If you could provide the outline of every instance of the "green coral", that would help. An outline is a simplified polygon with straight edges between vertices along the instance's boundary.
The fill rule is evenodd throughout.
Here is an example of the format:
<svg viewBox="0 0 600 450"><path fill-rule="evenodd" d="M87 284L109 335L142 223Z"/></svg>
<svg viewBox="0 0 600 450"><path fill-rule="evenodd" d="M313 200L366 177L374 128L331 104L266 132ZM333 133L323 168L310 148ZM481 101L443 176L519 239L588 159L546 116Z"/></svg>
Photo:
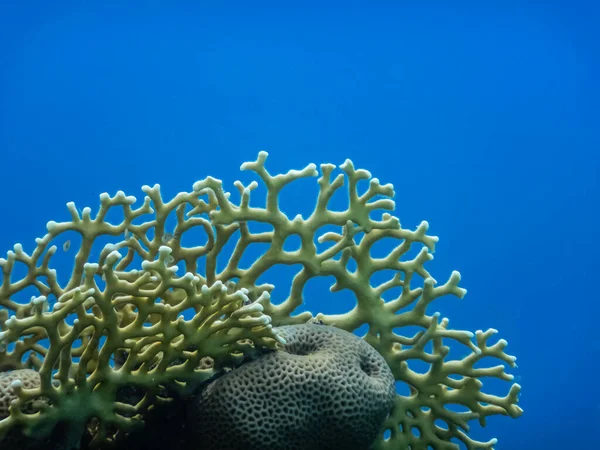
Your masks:
<svg viewBox="0 0 600 450"><path fill-rule="evenodd" d="M350 160L341 165L342 172L334 176L335 165L322 164L316 205L310 216L288 218L279 207L280 190L299 178L319 176L315 165L273 176L265 169L266 152L261 152L256 161L243 164L241 168L255 173L267 190L265 205L250 205L251 193L259 184L235 182L241 200L236 205L217 179L209 177L194 184L192 192L180 193L165 203L158 185L144 188L144 204L134 209L136 199L119 192L113 197L102 193L100 208L93 218L89 207L79 211L72 202L67 205L72 219L62 223L48 222L46 236L36 240L37 247L28 255L19 243L0 262L2 281L0 287L1 367L13 369L32 368L40 372L40 386L28 390L14 381L11 386L18 398L11 403L9 416L0 420L0 434L17 427L32 436L45 436L60 422L68 423L69 443L75 446L85 431L93 436L92 447L107 446L143 424L144 416L152 406L169 402L175 390L184 396L217 373L232 368L264 349L274 351L282 340L272 327L317 320L351 331L368 324L365 340L383 355L397 380L410 386L410 396L399 395L375 446L376 450L414 448L454 449L456 438L470 449L490 449L496 441L478 442L468 437L469 423L477 419L483 426L487 416L499 414L517 417L523 413L516 403L520 387L515 383L504 398L483 393L481 378L492 377L510 381L504 367L515 365L515 358L504 353L505 340L488 343L495 330L472 332L448 329L448 320L427 312L431 302L448 294L462 298L467 292L458 286L461 277L456 271L439 287L424 266L431 259L437 237L428 235L426 221L412 231L401 228L399 220L387 212L395 209L393 185L383 185L366 170L355 169ZM314 277L335 277L331 292L350 290L356 297L353 310L332 316L299 312L306 283ZM69 280L62 285L52 265L58 242L67 231L82 236ZM271 268L282 264L300 266L282 303L272 304L270 294L276 286L257 283ZM241 258L257 242L268 247L249 267L241 268ZM337 212L329 207L335 193L346 186L349 206ZM396 241L384 258L372 257L373 247L384 239ZM463 359L451 359L448 344L463 346L469 352ZM185 246L186 237L201 230L206 240L202 245ZM112 224L106 216L113 207L122 209L122 222ZM381 271L393 271L395 276L377 285L373 277ZM426 374L411 369L412 359L430 364ZM283 248L290 237L300 238L300 247L292 252ZM113 241L95 255L93 245L108 236ZM413 337L396 333L408 327L421 329ZM483 369L478 362L496 359L501 364ZM23 303L23 293L34 288L38 295ZM15 267L22 264L27 268L25 276L17 277ZM413 244L423 246L415 257L408 257ZM270 231L253 232L252 223L259 223ZM454 412L454 403L468 408L469 412ZM218 270L218 257L227 258L223 270ZM166 221L175 218L176 226L169 232ZM401 293L395 298L383 300L394 289ZM360 180L368 181L368 188L360 193ZM123 391L133 387L136 395L124 396ZM338 232L321 232L332 225ZM327 247L320 252L317 242Z"/></svg>

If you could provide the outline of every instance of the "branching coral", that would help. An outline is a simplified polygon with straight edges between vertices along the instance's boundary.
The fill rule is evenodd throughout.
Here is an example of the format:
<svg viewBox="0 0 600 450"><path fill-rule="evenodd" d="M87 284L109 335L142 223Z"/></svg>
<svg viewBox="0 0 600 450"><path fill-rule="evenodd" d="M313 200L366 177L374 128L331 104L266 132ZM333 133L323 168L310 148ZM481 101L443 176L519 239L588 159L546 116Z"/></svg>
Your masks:
<svg viewBox="0 0 600 450"><path fill-rule="evenodd" d="M0 420L1 434L17 426L33 437L46 434L61 421L69 424L70 443L75 444L86 430L93 436L92 446L104 446L142 424L145 413L152 405L169 402L169 392L187 393L219 371L238 364L262 349L275 349L282 340L271 327L317 320L352 332L367 324L365 340L383 355L397 380L410 386L410 396L397 395L395 405L374 448L378 449L455 448L457 439L470 449L491 449L495 441L478 442L467 436L470 421L477 420L484 426L487 415L499 414L517 417L523 412L516 404L520 387L515 384L504 398L483 393L481 379L488 377L511 380L504 366L514 366L515 358L504 353L505 340L488 343L495 330L474 333L448 329L448 320L428 311L433 300L449 294L462 298L466 291L458 286L460 275L454 271L447 282L439 287L424 266L431 259L437 237L427 235L428 224L424 222L413 231L402 229L398 219L385 211L394 211L393 185L383 185L366 170L357 170L348 159L335 177L333 164L322 164L316 206L309 216L288 218L279 207L280 191L298 178L319 176L315 165L273 176L265 169L266 152L261 152L257 160L241 166L256 174L267 189L265 205L250 205L251 193L259 184L254 180L248 186L235 182L241 198L236 204L223 189L221 181L209 177L194 184L193 189L164 202L158 185L144 188L144 204L133 210L136 199L119 192L114 198L102 193L100 209L93 218L89 207L80 211L70 202L71 222L48 223L48 231L29 255L19 243L1 262L0 304L1 340L0 367L13 369L34 368L40 373L40 386L29 389L14 381L11 386L19 398L11 403L9 417ZM320 276L335 277L331 292L350 290L357 298L353 310L330 316L299 311L307 281ZM58 248L51 243L70 231L82 236L69 280L62 285L52 262ZM278 264L299 266L286 299L277 304L271 302L272 284L258 284L258 280ZM337 212L331 208L332 197L346 186L349 206ZM268 249L244 269L241 259L258 242ZM384 240L395 240L385 257L374 257L373 247ZM465 347L469 354L463 359L451 359L448 343ZM185 239L201 230L206 242L185 247ZM110 209L121 208L123 220L116 225L107 219ZM427 373L418 373L410 368L414 359L430 364ZM300 238L300 247L292 252L283 248L291 237ZM374 277L385 270L395 274L383 283L376 283ZM111 238L97 255L92 251L95 243ZM501 364L484 368L479 363L492 358ZM420 328L414 336L403 336L402 329ZM38 293L28 302L21 299L30 289ZM254 232L253 223L268 227L269 231ZM415 256L409 257L413 244L423 247ZM454 403L468 408L469 412L455 412ZM167 231L167 220L177 220L173 231ZM365 192L359 190L361 179L369 183ZM17 276L18 265L25 265L25 275ZM388 293L399 291L398 297L384 300ZM122 394L133 385L136 395ZM229 258L219 270L218 258ZM337 227L338 231L322 232L325 227ZM414 287L421 278L423 287Z"/></svg>

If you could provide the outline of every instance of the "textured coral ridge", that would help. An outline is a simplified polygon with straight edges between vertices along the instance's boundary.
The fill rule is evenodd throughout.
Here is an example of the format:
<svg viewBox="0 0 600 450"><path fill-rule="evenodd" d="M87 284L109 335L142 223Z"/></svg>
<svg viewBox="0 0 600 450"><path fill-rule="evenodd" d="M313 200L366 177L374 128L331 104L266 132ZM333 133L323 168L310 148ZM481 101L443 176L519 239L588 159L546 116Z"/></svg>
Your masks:
<svg viewBox="0 0 600 450"><path fill-rule="evenodd" d="M17 389L32 389L38 387L40 383L40 378L38 372L30 369L23 369L0 373L0 419L3 419L9 416L9 409L11 402L17 398Z"/></svg>
<svg viewBox="0 0 600 450"><path fill-rule="evenodd" d="M391 408L395 395L394 378L383 357L362 339L341 329L315 324L286 326L276 329L286 341L281 350L265 355L234 370L216 380L189 402L188 428L195 431L192 440L204 443L205 448L213 450L369 450Z"/></svg>
<svg viewBox="0 0 600 450"><path fill-rule="evenodd" d="M236 195L225 192L220 181L209 176L195 183L192 190L165 201L158 185L142 187L146 195L142 204L120 191L114 197L101 193L98 211L66 204L72 220L51 223L30 254L19 243L0 260L0 368L5 371L29 368L39 373L39 384L33 387L13 373L10 384L2 384L1 398L11 398L8 417L0 419L0 436L18 428L31 437L47 436L60 425L68 447L77 446L83 437L90 448L106 448L143 426L147 414L193 392L201 383L265 350L275 350L286 341L273 327L304 323L312 319L310 312L299 313L305 284L314 277L333 277L332 293L344 290L354 293L356 307L336 315L318 314L315 319L350 332L366 324L365 340L384 357L396 380L410 388L410 395L398 395L374 445L375 450L413 448L455 449L461 441L467 449L491 449L496 441L478 442L468 437L469 423L475 419L485 426L486 416L500 414L518 418L522 411L516 404L520 387L514 383L505 397L486 394L482 389L485 378L513 379L504 369L515 366L515 358L505 354L506 340L490 341L496 330L470 332L450 329L448 320L430 309L433 302L444 295L465 296L456 271L440 286L425 269L438 238L427 234L428 224L424 221L414 230L405 230L390 212L395 209L393 185L381 183L366 170L356 169L348 159L337 174L333 164L314 165L272 176L265 167L267 152L261 152L256 161L242 164L241 169L253 172L267 191L264 202L251 195L259 182L235 182ZM287 185L304 177L319 177L315 209L307 216L288 217L279 206L280 191ZM269 275L278 264L299 268L290 286L259 283L278 279ZM331 205L335 193L344 190L348 205L335 211ZM373 255L373 248L385 238L386 256ZM283 247L290 237L301 243L295 251ZM73 264L70 270L55 262L68 256ZM415 359L428 364L429 370L416 372ZM267 251L256 256L256 245ZM271 302L271 292L283 300Z"/></svg>

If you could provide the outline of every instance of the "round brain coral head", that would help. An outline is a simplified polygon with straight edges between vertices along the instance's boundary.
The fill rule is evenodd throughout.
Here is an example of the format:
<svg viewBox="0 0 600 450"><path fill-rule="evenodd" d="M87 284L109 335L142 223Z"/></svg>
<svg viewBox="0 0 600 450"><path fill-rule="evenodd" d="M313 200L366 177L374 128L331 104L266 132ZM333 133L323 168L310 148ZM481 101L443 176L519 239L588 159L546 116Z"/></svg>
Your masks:
<svg viewBox="0 0 600 450"><path fill-rule="evenodd" d="M188 428L194 430L192 439L204 448L215 450L366 450L370 448L392 406L395 397L394 378L385 360L365 341L344 330L317 324L278 327L277 331L286 341L283 350L267 354L228 373L210 384L189 403Z"/></svg>

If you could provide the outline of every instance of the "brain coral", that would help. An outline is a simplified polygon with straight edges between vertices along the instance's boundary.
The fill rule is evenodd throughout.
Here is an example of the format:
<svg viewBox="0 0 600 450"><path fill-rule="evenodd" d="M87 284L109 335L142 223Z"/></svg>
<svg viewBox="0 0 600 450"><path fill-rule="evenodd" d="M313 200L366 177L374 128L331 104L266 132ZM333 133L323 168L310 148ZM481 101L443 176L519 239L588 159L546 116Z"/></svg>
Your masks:
<svg viewBox="0 0 600 450"><path fill-rule="evenodd" d="M331 449L360 450L368 449L378 433L393 404L395 394L394 377L383 357L362 339L341 329L317 324L283 326L277 329L286 342L281 351L267 354L219 378L202 391L190 405L188 427L195 430L194 440L213 450L327 450Z"/></svg>
<svg viewBox="0 0 600 450"><path fill-rule="evenodd" d="M10 402L18 398L15 388L19 389L20 388L30 389L38 387L40 383L40 377L38 372L28 369L21 369L8 372L0 372L0 419L8 418Z"/></svg>

